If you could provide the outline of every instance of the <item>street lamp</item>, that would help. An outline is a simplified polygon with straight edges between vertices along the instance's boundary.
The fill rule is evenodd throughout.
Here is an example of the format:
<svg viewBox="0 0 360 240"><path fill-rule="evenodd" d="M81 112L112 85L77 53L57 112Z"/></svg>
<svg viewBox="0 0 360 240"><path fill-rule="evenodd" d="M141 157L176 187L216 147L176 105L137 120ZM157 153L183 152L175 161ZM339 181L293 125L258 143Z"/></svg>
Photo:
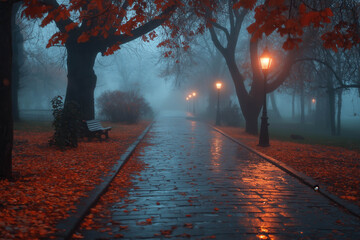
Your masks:
<svg viewBox="0 0 360 240"><path fill-rule="evenodd" d="M195 98L197 94L198 93L194 92L192 93L193 101L193 113L195 116Z"/></svg>
<svg viewBox="0 0 360 240"><path fill-rule="evenodd" d="M264 97L263 110L261 120L261 126L260 131L259 142L258 146L266 147L271 145L269 143L268 124L267 110L266 101L266 89L267 75L272 63L272 59L266 46L263 53L260 57L260 66L263 72L264 76Z"/></svg>
<svg viewBox="0 0 360 240"><path fill-rule="evenodd" d="M222 83L221 82L217 82L216 85L217 91L218 89L217 105L216 121L215 124L217 125L221 125L220 110L220 90L222 86Z"/></svg>

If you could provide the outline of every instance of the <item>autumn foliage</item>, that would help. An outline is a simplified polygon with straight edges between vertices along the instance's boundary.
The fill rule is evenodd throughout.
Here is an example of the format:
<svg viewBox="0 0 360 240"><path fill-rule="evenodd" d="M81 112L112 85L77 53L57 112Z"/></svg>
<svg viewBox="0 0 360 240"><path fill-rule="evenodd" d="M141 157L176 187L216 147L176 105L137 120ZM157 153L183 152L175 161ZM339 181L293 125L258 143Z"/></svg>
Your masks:
<svg viewBox="0 0 360 240"><path fill-rule="evenodd" d="M317 181L328 190L341 198L351 201L360 206L360 178L360 170L359 166L360 152L354 150L350 150L340 147L317 145L305 144L285 141L271 140L271 147L265 148L257 146L258 142L258 137L247 134L240 128L224 127L219 128L232 137L249 146L290 166L300 172L304 173Z"/></svg>
<svg viewBox="0 0 360 240"><path fill-rule="evenodd" d="M296 12L292 14L288 6L284 4L284 1L273 1L269 1L269 4L260 6L255 9L255 23L252 24L247 28L250 34L253 34L253 39L261 38L262 34L269 35L276 31L280 34L281 37L288 36L282 47L287 50L297 47L302 40L302 36L304 32L304 28L308 27L311 25L316 28L323 27L325 23L330 23L330 18L333 14L330 8L326 8L320 11L309 11L304 4L300 4Z"/></svg>
<svg viewBox="0 0 360 240"><path fill-rule="evenodd" d="M118 207L125 212L133 211L137 211L137 209L127 210L127 204L131 203L131 200L128 199L128 191L133 185L133 179L139 176L141 171L146 168L146 164L137 157L140 154L139 151L135 151L134 155L132 155L128 161L124 166L122 171L119 172L111 183L109 189L100 199L96 206L92 208L90 214L87 215L81 224L80 229L91 230L96 230L102 232L106 232L110 235L112 235L112 229L108 226L109 222L112 226L118 226L120 230L127 230L129 226L123 225L119 222L112 219L111 214L111 205L117 203L122 203L124 204ZM152 218L148 218L143 221L138 223L140 225L152 225ZM79 233L75 233L72 238L85 238ZM122 234L117 234L119 235L114 235L115 238L123 238ZM144 147L144 142L140 144Z"/></svg>
<svg viewBox="0 0 360 240"><path fill-rule="evenodd" d="M65 44L71 31L79 31L77 38L78 43L86 42L94 38L106 39L110 36L126 35L131 36L133 30L147 22L149 18L170 8L185 12L191 11L199 18L205 17L207 11L217 11L220 6L218 1L212 0L203 1L197 0L182 1L178 0L154 1L137 0L121 2L92 0L88 1L73 0L66 3L59 4L54 0L41 1L37 0L26 0L23 15L29 18L42 18L41 26L43 27L54 21L64 23L63 28L52 36L47 46L48 47L58 44ZM315 28L323 27L330 22L334 12L328 7L313 8L311 4L307 4L297 1L269 0L262 4L256 0L234 0L233 9L243 8L255 11L255 22L248 27L249 33L253 35L254 39L259 38L264 34L269 35L276 31L282 36L288 36L283 46L286 50L299 46L304 29L311 26ZM341 21L336 24L334 29L326 31L322 38L326 47L335 48L348 48L355 44L359 44L359 39L356 28L359 28L350 21ZM175 37L183 26L175 26L169 20L163 24L172 30L170 37ZM115 42L112 46L107 48L103 53L108 55L119 49L120 42ZM144 41L152 40L158 35L152 31L148 36L143 37ZM161 17L170 18L175 12L170 11Z"/></svg>
<svg viewBox="0 0 360 240"><path fill-rule="evenodd" d="M49 147L47 141L52 133L43 129L32 126L30 130L15 130L13 168L16 173L14 181L0 181L0 235L2 239L49 239L57 229L55 229L56 224L74 211L76 202L101 182L101 177L109 171L120 156L145 128L148 124L144 122L137 125L129 125L111 124L113 128L110 138L105 142L95 141L78 143L78 148L62 151Z"/></svg>

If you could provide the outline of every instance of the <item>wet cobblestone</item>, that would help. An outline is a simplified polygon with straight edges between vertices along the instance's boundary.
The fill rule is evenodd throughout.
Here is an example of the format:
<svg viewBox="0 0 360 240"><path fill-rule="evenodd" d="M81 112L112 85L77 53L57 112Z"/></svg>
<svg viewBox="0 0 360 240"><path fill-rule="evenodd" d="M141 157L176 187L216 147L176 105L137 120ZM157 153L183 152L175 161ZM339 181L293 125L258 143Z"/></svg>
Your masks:
<svg viewBox="0 0 360 240"><path fill-rule="evenodd" d="M205 124L180 117L159 117L145 140L150 144L143 148L144 153L140 158L149 165L134 182L136 187L131 190L127 203L122 202L112 205L112 219L128 226L128 230L121 230L115 225L112 229L113 235L123 234L125 239L159 239L163 238L184 239L210 239L216 237L216 239L360 239L360 220L350 215L310 188L266 161L236 144L213 130ZM105 239L113 237L102 232L85 231L81 233L88 239ZM152 224L144 225L138 223L152 218ZM128 212L124 212L120 207L125 205ZM134 207L139 211L131 211Z"/></svg>

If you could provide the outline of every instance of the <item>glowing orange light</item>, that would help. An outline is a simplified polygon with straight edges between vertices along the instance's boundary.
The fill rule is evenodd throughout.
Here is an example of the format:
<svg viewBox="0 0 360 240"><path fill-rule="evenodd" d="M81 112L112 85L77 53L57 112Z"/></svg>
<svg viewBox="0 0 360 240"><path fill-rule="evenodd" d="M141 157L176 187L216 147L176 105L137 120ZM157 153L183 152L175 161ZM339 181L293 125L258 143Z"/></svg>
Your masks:
<svg viewBox="0 0 360 240"><path fill-rule="evenodd" d="M272 62L272 57L271 57L269 52L267 48L267 46L264 50L263 54L260 57L260 65L262 70L266 70L270 69Z"/></svg>
<svg viewBox="0 0 360 240"><path fill-rule="evenodd" d="M222 85L222 83L221 82L217 82L216 84L216 88L219 89L221 89Z"/></svg>
<svg viewBox="0 0 360 240"><path fill-rule="evenodd" d="M265 235L264 235L260 234L262 235L258 235L256 236L260 239L265 239L269 238Z"/></svg>
<svg viewBox="0 0 360 240"><path fill-rule="evenodd" d="M189 98L193 97L192 96L191 93L188 97Z"/></svg>
<svg viewBox="0 0 360 240"><path fill-rule="evenodd" d="M186 97L187 102L189 99L189 97Z"/></svg>
<svg viewBox="0 0 360 240"><path fill-rule="evenodd" d="M195 97L196 96L196 92L194 92L191 94Z"/></svg>
<svg viewBox="0 0 360 240"><path fill-rule="evenodd" d="M316 99L314 98L312 98L312 103L315 104L316 103Z"/></svg>

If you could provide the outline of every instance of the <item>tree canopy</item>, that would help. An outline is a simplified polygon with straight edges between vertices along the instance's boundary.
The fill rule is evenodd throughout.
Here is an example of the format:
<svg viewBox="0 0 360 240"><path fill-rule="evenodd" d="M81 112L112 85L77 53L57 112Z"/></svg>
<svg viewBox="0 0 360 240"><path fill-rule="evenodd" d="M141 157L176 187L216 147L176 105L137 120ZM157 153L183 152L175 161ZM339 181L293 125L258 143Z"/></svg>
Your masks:
<svg viewBox="0 0 360 240"><path fill-rule="evenodd" d="M23 14L29 18L42 18L41 26L45 26L53 21L58 25L59 31L52 36L47 46L48 47L58 44L65 44L71 31L78 31L77 42L94 41L98 39L106 40L103 45L102 53L108 55L119 49L119 45L130 40L129 36L137 37L141 30L145 29L149 20L155 18L159 21L170 18L176 9L183 13L191 11L198 17L205 17L207 12L219 12L225 3L230 4L234 9L243 8L255 12L255 21L247 29L254 39L261 38L263 34L269 35L277 31L285 40L282 48L290 50L297 47L302 40L304 29L311 26L317 28L327 28L323 31L322 38L324 46L336 50L340 48L348 49L360 43L359 30L359 3L350 0L344 1L302 1L268 0L264 2L256 0L205 0L182 0L151 1L141 0L106 1L94 0L71 0L60 4L55 0L24 0L25 7ZM173 31L170 37L174 37L180 33L179 29L188 26L189 22L184 21L182 26L175 26L173 21L164 21L164 26L168 27ZM332 21L334 14L332 8L340 9L347 12L342 19L337 19L335 24L330 28L325 25ZM144 40L154 39L157 35L153 30ZM217 18L207 19L207 25L216 24Z"/></svg>

